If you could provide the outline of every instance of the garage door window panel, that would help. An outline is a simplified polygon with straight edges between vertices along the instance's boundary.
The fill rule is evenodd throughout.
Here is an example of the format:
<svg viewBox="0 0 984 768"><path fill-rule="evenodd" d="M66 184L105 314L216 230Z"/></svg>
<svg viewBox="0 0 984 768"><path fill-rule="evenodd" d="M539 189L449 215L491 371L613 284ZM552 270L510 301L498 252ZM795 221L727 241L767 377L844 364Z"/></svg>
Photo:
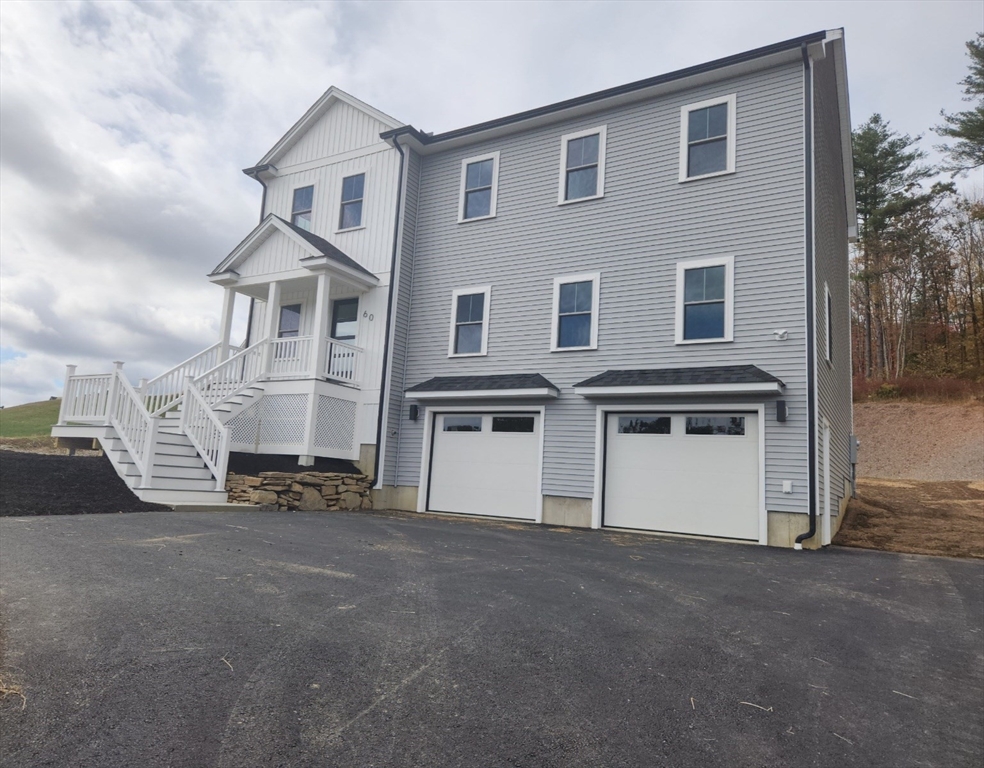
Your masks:
<svg viewBox="0 0 984 768"><path fill-rule="evenodd" d="M618 417L618 434L671 434L671 416L651 416L631 415Z"/></svg>
<svg viewBox="0 0 984 768"><path fill-rule="evenodd" d="M745 435L745 417L741 416L687 416L686 421L686 435L718 435L741 436Z"/></svg>
<svg viewBox="0 0 984 768"><path fill-rule="evenodd" d="M492 418L492 432L503 433L533 433L535 430L535 418L532 416L497 416Z"/></svg>
<svg viewBox="0 0 984 768"><path fill-rule="evenodd" d="M482 432L482 416L445 416L443 423L443 431L448 432Z"/></svg>

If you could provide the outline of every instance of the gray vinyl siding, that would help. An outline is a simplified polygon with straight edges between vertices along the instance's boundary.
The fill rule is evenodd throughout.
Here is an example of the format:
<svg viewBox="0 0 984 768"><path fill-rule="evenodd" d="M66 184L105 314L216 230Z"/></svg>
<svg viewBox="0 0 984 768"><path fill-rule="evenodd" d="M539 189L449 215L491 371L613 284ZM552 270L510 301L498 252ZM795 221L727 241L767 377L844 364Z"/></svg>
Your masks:
<svg viewBox="0 0 984 768"><path fill-rule="evenodd" d="M543 494L586 498L593 496L596 404L572 393L573 384L608 369L747 363L756 365L784 380L790 419L777 424L771 400L766 409L766 497L769 510L805 512L808 504L804 215L803 69L799 63L757 72L423 158L406 371L407 387L440 375L540 373L561 389L560 398L546 403ZM676 263L681 260L731 255L735 260L734 342L680 346L674 344ZM733 93L737 93L737 173L681 184L678 180L681 106ZM598 350L549 352L554 277L601 272ZM605 198L557 206L561 136L607 124ZM447 358L452 289L491 284L487 357ZM457 224L461 159L500 150L497 218L478 222ZM414 422L401 421L398 485L418 484L424 421ZM793 480L795 493L781 494L782 480ZM786 329L789 339L777 343L772 331Z"/></svg>
<svg viewBox="0 0 984 768"><path fill-rule="evenodd" d="M839 116L834 64L832 56L814 63L815 218L816 294L817 393L819 417L825 417L830 424L830 462L832 513L836 515L838 504L844 495L844 480L850 478L849 442L852 429L848 242L847 235L847 211L840 140ZM831 293L834 344L832 364L826 361L826 312L825 283ZM824 498L823 463L817 468L821 492L818 502ZM822 427L818 424L818 441L822 441Z"/></svg>
<svg viewBox="0 0 984 768"><path fill-rule="evenodd" d="M406 166L401 219L401 235L397 266L392 279L397 281L394 295L393 316L393 338L390 354L389 376L390 386L387 402L387 433L380 438L384 441L384 456L382 470L383 485L397 485L397 468L399 461L400 434L399 430L404 413L404 399L403 392L406 386L406 356L409 326L417 215L417 206L420 188L420 156L410 149L406 149Z"/></svg>

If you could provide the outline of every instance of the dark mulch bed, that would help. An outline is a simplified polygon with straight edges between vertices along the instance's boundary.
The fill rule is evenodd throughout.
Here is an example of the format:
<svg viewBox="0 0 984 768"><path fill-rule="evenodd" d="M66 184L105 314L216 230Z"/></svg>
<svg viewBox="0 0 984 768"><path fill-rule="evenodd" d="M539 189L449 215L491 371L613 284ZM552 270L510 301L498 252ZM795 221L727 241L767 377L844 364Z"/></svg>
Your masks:
<svg viewBox="0 0 984 768"><path fill-rule="evenodd" d="M240 475L257 475L261 472L273 471L278 472L305 472L361 474L354 464L345 460L316 457L314 466L300 467L297 462L299 456L257 454L234 452L229 454L228 471Z"/></svg>
<svg viewBox="0 0 984 768"><path fill-rule="evenodd" d="M168 507L139 500L116 473L106 456L69 456L28 453L0 450L0 516L20 516L132 512L164 510Z"/></svg>

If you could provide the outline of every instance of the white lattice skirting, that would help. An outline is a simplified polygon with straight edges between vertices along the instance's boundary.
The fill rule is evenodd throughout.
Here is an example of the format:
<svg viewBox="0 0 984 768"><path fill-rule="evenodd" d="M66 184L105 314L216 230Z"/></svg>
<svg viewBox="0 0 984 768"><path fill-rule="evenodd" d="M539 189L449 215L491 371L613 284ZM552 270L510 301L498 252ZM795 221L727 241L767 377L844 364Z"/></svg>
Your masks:
<svg viewBox="0 0 984 768"><path fill-rule="evenodd" d="M317 419L314 440L315 447L320 448L344 451L353 450L356 412L356 403L327 396L319 395L317 410Z"/></svg>
<svg viewBox="0 0 984 768"><path fill-rule="evenodd" d="M258 402L244 411L228 422L231 442L240 445L262 445L266 444L304 446L309 397L307 394L266 395Z"/></svg>

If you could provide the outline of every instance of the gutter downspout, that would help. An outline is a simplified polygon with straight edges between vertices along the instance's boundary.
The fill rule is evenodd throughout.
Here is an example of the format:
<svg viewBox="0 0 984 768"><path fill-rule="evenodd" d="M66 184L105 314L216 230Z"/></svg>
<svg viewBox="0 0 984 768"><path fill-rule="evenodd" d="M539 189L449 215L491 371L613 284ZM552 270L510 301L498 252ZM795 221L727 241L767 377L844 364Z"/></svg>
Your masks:
<svg viewBox="0 0 984 768"><path fill-rule="evenodd" d="M261 209L259 220L261 224L265 215L265 207L268 189L267 185L260 177L258 171L251 174L244 171L248 176L258 182L262 186ZM250 344L250 338L254 315L255 299L251 296L249 307L247 323L247 332L244 343L244 348L248 348Z"/></svg>
<svg viewBox="0 0 984 768"><path fill-rule="evenodd" d="M397 281L395 271L398 251L404 174L405 153L395 137L391 142L400 155L393 244L390 272L390 282L388 294L383 356L381 368L380 399L377 417L377 437L372 479L369 487L374 488L377 484L383 444L383 424L384 408L388 408L388 399L389 393L386 387L389 361L392 314L395 286Z"/></svg>
<svg viewBox="0 0 984 768"><path fill-rule="evenodd" d="M809 529L795 538L794 549L803 550L802 542L815 536L817 531L816 402L816 370L815 349L816 343L814 238L813 153L813 88L811 63L806 43L802 43L801 48L804 70L804 81L805 203L805 241L807 354L808 440L808 456L809 490L808 495Z"/></svg>

